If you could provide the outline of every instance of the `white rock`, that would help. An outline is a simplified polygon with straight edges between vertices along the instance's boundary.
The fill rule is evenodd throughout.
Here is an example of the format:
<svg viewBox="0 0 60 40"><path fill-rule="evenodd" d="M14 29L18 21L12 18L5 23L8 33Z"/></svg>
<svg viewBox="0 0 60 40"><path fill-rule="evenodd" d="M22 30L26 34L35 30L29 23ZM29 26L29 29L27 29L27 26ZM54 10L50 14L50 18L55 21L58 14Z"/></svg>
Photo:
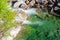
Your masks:
<svg viewBox="0 0 60 40"><path fill-rule="evenodd" d="M19 27L14 28L16 27L11 28L8 32L11 34L8 36L2 37L2 39L0 40L13 40L15 36L16 38L17 34L21 31L21 26L17 26Z"/></svg>

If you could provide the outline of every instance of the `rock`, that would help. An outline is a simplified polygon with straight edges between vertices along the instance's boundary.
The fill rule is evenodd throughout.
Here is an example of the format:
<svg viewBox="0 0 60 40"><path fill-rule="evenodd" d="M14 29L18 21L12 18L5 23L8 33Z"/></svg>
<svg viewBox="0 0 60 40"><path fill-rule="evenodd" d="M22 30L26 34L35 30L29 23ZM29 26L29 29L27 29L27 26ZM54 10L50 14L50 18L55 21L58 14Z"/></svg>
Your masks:
<svg viewBox="0 0 60 40"><path fill-rule="evenodd" d="M3 40L13 40L21 30L21 26L19 25L18 27L14 27L8 30L7 32L11 34L8 36L4 36L0 39Z"/></svg>
<svg viewBox="0 0 60 40"><path fill-rule="evenodd" d="M27 16L28 16L25 12L21 11L18 11L16 17L15 16L15 21L18 23L23 23L24 20L27 20Z"/></svg>

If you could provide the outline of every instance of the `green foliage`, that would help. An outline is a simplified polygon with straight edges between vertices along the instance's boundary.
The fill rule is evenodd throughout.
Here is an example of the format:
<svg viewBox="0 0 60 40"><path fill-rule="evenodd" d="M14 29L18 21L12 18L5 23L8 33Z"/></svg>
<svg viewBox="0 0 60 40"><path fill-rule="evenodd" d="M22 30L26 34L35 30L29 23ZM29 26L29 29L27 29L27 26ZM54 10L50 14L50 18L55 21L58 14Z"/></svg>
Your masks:
<svg viewBox="0 0 60 40"><path fill-rule="evenodd" d="M11 12L11 9L8 8L10 8L7 2L7 0L0 0L0 20L4 21L3 22L2 24L0 21L0 28L4 30L8 30L10 28L14 26L14 23L12 22L14 18L15 14L12 10Z"/></svg>
<svg viewBox="0 0 60 40"><path fill-rule="evenodd" d="M42 19L36 15L31 15L28 20L32 22L31 24L26 24L24 25L24 29L23 29L21 33L20 31L19 37L18 35L17 40L60 40L60 19L53 16L47 17L47 16L43 19Z"/></svg>

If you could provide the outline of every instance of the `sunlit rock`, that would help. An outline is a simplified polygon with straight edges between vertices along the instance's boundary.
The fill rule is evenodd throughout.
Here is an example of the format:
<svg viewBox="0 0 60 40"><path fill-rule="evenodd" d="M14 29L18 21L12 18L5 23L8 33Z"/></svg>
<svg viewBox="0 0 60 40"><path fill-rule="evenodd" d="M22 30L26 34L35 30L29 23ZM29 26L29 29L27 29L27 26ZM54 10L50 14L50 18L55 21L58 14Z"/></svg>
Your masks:
<svg viewBox="0 0 60 40"><path fill-rule="evenodd" d="M17 26L19 27L14 27L7 31L7 32L11 34L8 36L1 37L3 38L0 40L13 40L21 30L21 26Z"/></svg>
<svg viewBox="0 0 60 40"><path fill-rule="evenodd" d="M27 16L28 16L25 12L21 11L17 12L17 14L15 18L16 22L18 22L19 23L25 21L23 20L27 20Z"/></svg>

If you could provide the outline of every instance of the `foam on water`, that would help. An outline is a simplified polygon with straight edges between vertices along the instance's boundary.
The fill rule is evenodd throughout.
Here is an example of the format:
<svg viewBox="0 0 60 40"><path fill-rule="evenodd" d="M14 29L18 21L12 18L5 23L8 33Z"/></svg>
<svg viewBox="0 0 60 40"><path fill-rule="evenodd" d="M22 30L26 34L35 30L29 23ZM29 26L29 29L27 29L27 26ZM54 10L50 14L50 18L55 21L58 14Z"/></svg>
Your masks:
<svg viewBox="0 0 60 40"><path fill-rule="evenodd" d="M18 11L22 10L24 12L29 15L33 14L37 14L36 9L35 8L31 8L27 10L25 10L21 8L16 8L18 9L13 9L13 11Z"/></svg>

